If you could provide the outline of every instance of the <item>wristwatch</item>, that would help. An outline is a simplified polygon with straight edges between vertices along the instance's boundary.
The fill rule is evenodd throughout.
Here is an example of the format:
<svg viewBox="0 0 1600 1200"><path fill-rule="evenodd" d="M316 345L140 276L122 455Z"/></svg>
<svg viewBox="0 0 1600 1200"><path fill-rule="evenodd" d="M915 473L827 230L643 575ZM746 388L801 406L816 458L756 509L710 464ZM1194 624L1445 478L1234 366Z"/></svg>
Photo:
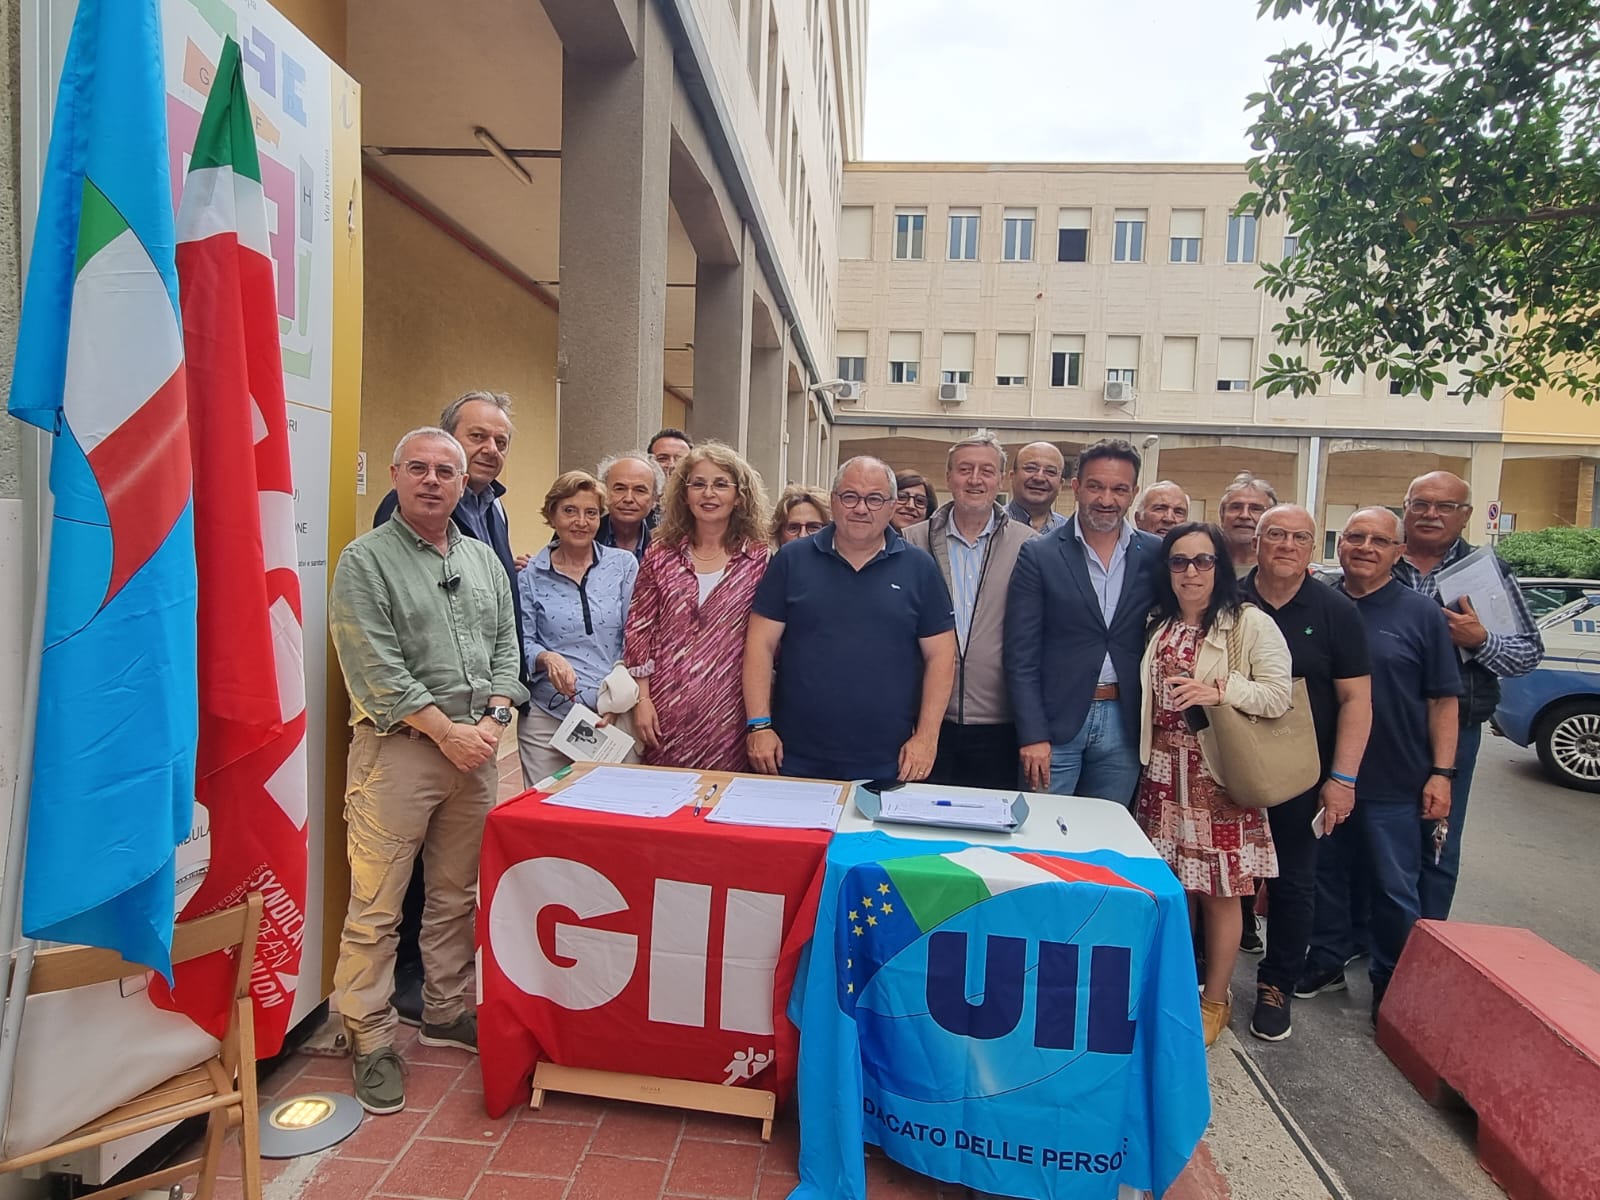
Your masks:
<svg viewBox="0 0 1600 1200"><path fill-rule="evenodd" d="M1444 778L1448 780L1455 780L1457 776L1457 769L1453 767L1443 767L1435 766L1430 768L1429 772L1430 776L1436 776Z"/></svg>
<svg viewBox="0 0 1600 1200"><path fill-rule="evenodd" d="M498 705L487 708L485 715L502 726L507 726L511 723L514 710L508 705Z"/></svg>

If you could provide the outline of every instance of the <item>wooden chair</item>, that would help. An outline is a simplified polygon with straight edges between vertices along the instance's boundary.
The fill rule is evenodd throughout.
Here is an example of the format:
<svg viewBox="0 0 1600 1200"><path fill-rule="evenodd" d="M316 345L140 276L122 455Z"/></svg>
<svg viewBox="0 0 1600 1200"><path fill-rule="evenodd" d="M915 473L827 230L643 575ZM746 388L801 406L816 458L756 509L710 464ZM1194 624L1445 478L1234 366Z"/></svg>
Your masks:
<svg viewBox="0 0 1600 1200"><path fill-rule="evenodd" d="M237 967L233 977L233 1005L218 1054L195 1068L180 1073L47 1146L0 1161L1 1175L193 1117L209 1116L201 1156L97 1191L95 1200L117 1200L147 1189L165 1189L199 1169L197 1200L210 1200L214 1191L222 1149L230 1128L240 1129L244 1199L261 1200L261 1187L253 1012L249 987L262 908L262 894L253 891L241 905L175 926L171 959L175 965L220 950L238 947ZM85 946L42 950L36 956L28 991L30 996L67 990L146 973L147 968L127 962L113 951Z"/></svg>

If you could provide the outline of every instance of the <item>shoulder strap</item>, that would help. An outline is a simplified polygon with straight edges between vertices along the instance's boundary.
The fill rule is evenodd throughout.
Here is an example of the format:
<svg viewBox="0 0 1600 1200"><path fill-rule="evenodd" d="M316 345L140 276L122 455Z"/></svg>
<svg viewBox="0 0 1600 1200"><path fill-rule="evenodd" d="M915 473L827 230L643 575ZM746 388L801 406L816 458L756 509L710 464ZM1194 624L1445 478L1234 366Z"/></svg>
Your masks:
<svg viewBox="0 0 1600 1200"><path fill-rule="evenodd" d="M1242 608L1235 613L1233 621L1226 633L1229 667L1230 674L1244 674L1243 665L1242 639L1239 627L1242 622Z"/></svg>

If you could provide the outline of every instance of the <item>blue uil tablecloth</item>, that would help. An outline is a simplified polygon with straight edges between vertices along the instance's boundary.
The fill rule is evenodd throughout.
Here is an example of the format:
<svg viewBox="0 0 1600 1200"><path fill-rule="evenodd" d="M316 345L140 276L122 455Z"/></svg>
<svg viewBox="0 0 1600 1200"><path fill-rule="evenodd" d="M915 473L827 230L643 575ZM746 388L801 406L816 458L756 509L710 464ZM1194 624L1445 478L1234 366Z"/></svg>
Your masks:
<svg viewBox="0 0 1600 1200"><path fill-rule="evenodd" d="M865 1200L864 1143L878 1144L893 1160L934 1178L1005 1196L1058 1200L1114 1200L1121 1184L1162 1194L1186 1165L1209 1121L1210 1100L1185 897L1165 863L1106 851L1070 856L893 837L875 831L832 839L814 935L790 1004L799 1029L800 1182L791 1200Z"/></svg>

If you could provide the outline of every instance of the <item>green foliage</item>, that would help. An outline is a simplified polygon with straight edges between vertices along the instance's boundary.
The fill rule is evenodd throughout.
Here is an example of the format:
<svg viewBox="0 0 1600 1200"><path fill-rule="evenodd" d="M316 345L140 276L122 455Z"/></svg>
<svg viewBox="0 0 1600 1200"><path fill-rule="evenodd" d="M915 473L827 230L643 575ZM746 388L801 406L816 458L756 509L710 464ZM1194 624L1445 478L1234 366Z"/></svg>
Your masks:
<svg viewBox="0 0 1600 1200"><path fill-rule="evenodd" d="M1285 213L1299 240L1297 252L1279 263L1263 263L1262 288L1287 306L1274 331L1283 344L1312 349L1271 357L1261 381L1269 393L1309 394L1329 373L1344 381L1369 368L1427 397L1447 381L1447 369L1465 380L1463 399L1504 389L1526 400L1543 384L1593 403L1600 391L1600 0L1260 0L1260 16L1310 12L1329 33L1325 48L1302 44L1272 57L1268 91L1250 96L1254 156L1247 165L1254 190L1240 201L1240 212Z"/></svg>
<svg viewBox="0 0 1600 1200"><path fill-rule="evenodd" d="M1512 533L1500 539L1495 549L1518 576L1545 576L1587 579L1600 578L1600 530L1565 527L1554 527L1541 530Z"/></svg>

